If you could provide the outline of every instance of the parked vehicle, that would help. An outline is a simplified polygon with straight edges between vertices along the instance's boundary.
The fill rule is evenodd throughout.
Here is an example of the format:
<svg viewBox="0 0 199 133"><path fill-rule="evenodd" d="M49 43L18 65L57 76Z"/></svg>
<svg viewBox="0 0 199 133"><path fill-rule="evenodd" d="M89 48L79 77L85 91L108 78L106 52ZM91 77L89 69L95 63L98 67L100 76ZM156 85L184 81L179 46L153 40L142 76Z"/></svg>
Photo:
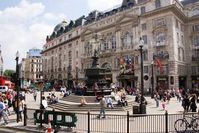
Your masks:
<svg viewBox="0 0 199 133"><path fill-rule="evenodd" d="M8 91L8 86L0 86L0 92L5 93Z"/></svg>

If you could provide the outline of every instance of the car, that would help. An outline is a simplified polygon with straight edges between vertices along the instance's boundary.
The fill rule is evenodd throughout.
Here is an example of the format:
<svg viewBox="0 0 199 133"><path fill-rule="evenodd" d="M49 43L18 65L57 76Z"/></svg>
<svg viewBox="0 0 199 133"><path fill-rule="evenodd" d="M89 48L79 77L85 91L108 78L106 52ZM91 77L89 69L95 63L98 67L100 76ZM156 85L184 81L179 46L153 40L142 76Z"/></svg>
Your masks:
<svg viewBox="0 0 199 133"><path fill-rule="evenodd" d="M0 86L0 92L5 93L8 91L8 86Z"/></svg>

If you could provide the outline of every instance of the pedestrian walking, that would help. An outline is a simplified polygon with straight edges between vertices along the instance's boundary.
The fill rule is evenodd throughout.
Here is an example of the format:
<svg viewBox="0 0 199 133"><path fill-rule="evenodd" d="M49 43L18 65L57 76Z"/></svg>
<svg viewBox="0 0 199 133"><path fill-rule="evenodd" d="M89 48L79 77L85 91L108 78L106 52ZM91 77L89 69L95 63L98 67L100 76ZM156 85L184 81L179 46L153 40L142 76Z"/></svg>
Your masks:
<svg viewBox="0 0 199 133"><path fill-rule="evenodd" d="M3 117L4 123L4 124L8 124L7 119L8 121L8 117L6 112L5 109L6 108L2 98L0 98L0 122Z"/></svg>
<svg viewBox="0 0 199 133"><path fill-rule="evenodd" d="M104 95L102 95L102 97L100 101L100 113L98 117L99 118L105 118L105 113L106 101L104 97Z"/></svg>
<svg viewBox="0 0 199 133"><path fill-rule="evenodd" d="M41 109L45 109L44 110L48 107L48 104L46 99L43 95L42 100L42 102Z"/></svg>
<svg viewBox="0 0 199 133"><path fill-rule="evenodd" d="M16 113L18 113L19 117L19 121L22 121L22 116L23 108L22 97L21 97L18 99L16 99L15 102ZM17 100L18 100L18 108L17 105Z"/></svg>
<svg viewBox="0 0 199 133"><path fill-rule="evenodd" d="M190 101L190 107L192 112L196 112L197 107L196 102L197 98L196 94L193 94Z"/></svg>
<svg viewBox="0 0 199 133"><path fill-rule="evenodd" d="M33 93L34 100L36 101L37 96L37 92L36 89Z"/></svg>
<svg viewBox="0 0 199 133"><path fill-rule="evenodd" d="M154 99L156 103L156 106L158 109L159 105L159 101L160 97L159 97L158 93L154 95Z"/></svg>

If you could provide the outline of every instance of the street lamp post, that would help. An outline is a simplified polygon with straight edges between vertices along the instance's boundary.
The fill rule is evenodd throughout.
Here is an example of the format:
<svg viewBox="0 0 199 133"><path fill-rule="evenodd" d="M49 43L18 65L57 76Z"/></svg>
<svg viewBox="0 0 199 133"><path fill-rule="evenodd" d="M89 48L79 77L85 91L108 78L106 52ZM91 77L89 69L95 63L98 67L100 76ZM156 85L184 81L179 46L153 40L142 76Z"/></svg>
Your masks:
<svg viewBox="0 0 199 133"><path fill-rule="evenodd" d="M17 124L19 121L19 67L18 63L19 57L19 53L17 50L15 61L16 59L16 83L17 97L16 96L17 104L17 112L16 110L17 116Z"/></svg>
<svg viewBox="0 0 199 133"><path fill-rule="evenodd" d="M144 102L143 104L144 98L143 94L144 96L144 92L143 88L144 90L143 76L143 46L144 42L142 38L140 38L140 46L139 44L140 50L139 48L140 52L140 61L141 67L140 65L141 69L141 96L140 101L141 99L140 104L140 113L142 114L146 113L146 107Z"/></svg>
<svg viewBox="0 0 199 133"><path fill-rule="evenodd" d="M152 70L151 74L152 72L151 79L151 83L152 87L151 92L151 98L155 97L154 96L154 61L152 61L151 64L151 72Z"/></svg>

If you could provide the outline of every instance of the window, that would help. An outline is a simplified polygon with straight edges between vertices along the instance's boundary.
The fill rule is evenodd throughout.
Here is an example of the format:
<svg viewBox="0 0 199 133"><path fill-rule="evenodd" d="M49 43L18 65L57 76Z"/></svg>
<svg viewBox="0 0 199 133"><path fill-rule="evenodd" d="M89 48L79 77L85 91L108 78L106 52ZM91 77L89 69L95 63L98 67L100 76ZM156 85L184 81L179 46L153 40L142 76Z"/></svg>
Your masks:
<svg viewBox="0 0 199 133"><path fill-rule="evenodd" d="M185 36L181 35L181 42L183 46L184 44L184 37Z"/></svg>
<svg viewBox="0 0 199 133"><path fill-rule="evenodd" d="M116 49L116 38L113 34L111 41L112 47L112 49Z"/></svg>
<svg viewBox="0 0 199 133"><path fill-rule="evenodd" d="M192 61L199 61L199 49L195 49L193 50L192 51Z"/></svg>
<svg viewBox="0 0 199 133"><path fill-rule="evenodd" d="M78 58L78 51L76 51L76 58Z"/></svg>
<svg viewBox="0 0 199 133"><path fill-rule="evenodd" d="M155 2L155 6L156 8L160 8L161 7L161 3L160 0L156 0Z"/></svg>
<svg viewBox="0 0 199 133"><path fill-rule="evenodd" d="M164 32L156 32L156 44L159 45L163 43L164 41L165 43L165 37L166 39L165 34Z"/></svg>
<svg viewBox="0 0 199 133"><path fill-rule="evenodd" d="M146 23L142 24L142 31L143 31L147 30Z"/></svg>
<svg viewBox="0 0 199 133"><path fill-rule="evenodd" d="M72 51L69 51L68 53L69 65L72 65Z"/></svg>
<svg viewBox="0 0 199 133"><path fill-rule="evenodd" d="M199 31L199 25L194 25L193 27L193 31Z"/></svg>
<svg viewBox="0 0 199 133"><path fill-rule="evenodd" d="M177 31L177 43L179 43L179 33Z"/></svg>
<svg viewBox="0 0 199 133"><path fill-rule="evenodd" d="M148 51L146 50L144 51L143 52L143 59L144 61L148 61Z"/></svg>
<svg viewBox="0 0 199 133"><path fill-rule="evenodd" d="M104 41L103 45L103 49L106 50L108 49L108 44L107 40L105 41Z"/></svg>
<svg viewBox="0 0 199 133"><path fill-rule="evenodd" d="M193 8L193 16L198 15L199 15L199 8L195 8L194 10Z"/></svg>
<svg viewBox="0 0 199 133"><path fill-rule="evenodd" d="M145 7L141 7L141 14L144 14L146 12L145 9L146 11Z"/></svg>
<svg viewBox="0 0 199 133"><path fill-rule="evenodd" d="M197 73L197 67L196 66L192 66L192 75L196 75Z"/></svg>
<svg viewBox="0 0 199 133"><path fill-rule="evenodd" d="M198 35L194 37L193 40L193 48L199 48L199 35Z"/></svg>
<svg viewBox="0 0 199 133"><path fill-rule="evenodd" d="M176 28L179 28L178 20L176 18Z"/></svg>
<svg viewBox="0 0 199 133"><path fill-rule="evenodd" d="M128 33L127 32L124 38L124 47L129 48L130 47L132 42L132 38L130 34Z"/></svg>
<svg viewBox="0 0 199 133"><path fill-rule="evenodd" d="M154 27L157 27L166 25L166 21L165 18L159 18L155 20L154 21Z"/></svg>
<svg viewBox="0 0 199 133"><path fill-rule="evenodd" d="M147 44L147 35L143 35L142 38L144 42L144 44Z"/></svg>
<svg viewBox="0 0 199 133"><path fill-rule="evenodd" d="M178 48L178 60L180 61L184 61L185 59L184 53L184 49L182 48Z"/></svg>
<svg viewBox="0 0 199 133"><path fill-rule="evenodd" d="M148 66L144 66L144 73L148 73Z"/></svg>

